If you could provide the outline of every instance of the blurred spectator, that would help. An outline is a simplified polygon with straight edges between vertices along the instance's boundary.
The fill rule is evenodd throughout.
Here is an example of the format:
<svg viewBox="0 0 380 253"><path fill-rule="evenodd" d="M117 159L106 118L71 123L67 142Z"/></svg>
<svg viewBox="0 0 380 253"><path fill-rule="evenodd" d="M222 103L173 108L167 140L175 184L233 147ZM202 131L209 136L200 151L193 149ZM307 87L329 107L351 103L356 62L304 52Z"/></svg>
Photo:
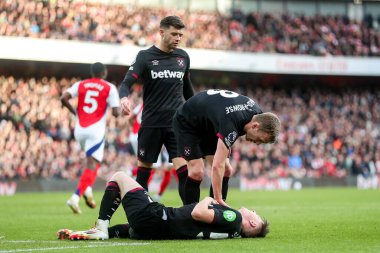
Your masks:
<svg viewBox="0 0 380 253"><path fill-rule="evenodd" d="M263 176L271 178L286 177L310 177L314 178L327 177L341 178L350 175L362 175L366 177L380 173L380 90L366 88L329 91L323 88L313 88L301 90L297 88L286 90L265 89L253 86L247 87L247 95L256 98L264 111L272 111L281 117L283 127L279 142L271 145L258 146L240 139L235 144L231 163L236 169L235 174L256 178ZM59 99L60 93L77 80L76 78L68 78L16 79L11 76L0 76L0 179L62 178L67 179L77 179L85 155L73 138L73 132L75 118L62 108ZM106 135L106 147L103 167L100 172L104 177L119 169L130 171L137 161L128 143L129 126L124 116L117 119L108 117L109 130Z"/></svg>
<svg viewBox="0 0 380 253"><path fill-rule="evenodd" d="M123 5L81 1L45 1L23 0L17 1L5 0L0 2L0 35L26 37L59 39L128 44L142 46L157 44L159 39L156 29L161 18L173 14L180 16L184 23L188 24L186 36L184 36L184 46L195 48L293 54L364 56L379 56L380 36L378 28L374 26L374 20L371 15L366 15L361 23L350 19L346 16L322 16L318 15L311 17L286 13L280 16L268 13L253 12L246 15L240 9L234 9L230 16L224 16L216 11L210 12L198 10L189 11L166 8L155 9L127 4Z"/></svg>

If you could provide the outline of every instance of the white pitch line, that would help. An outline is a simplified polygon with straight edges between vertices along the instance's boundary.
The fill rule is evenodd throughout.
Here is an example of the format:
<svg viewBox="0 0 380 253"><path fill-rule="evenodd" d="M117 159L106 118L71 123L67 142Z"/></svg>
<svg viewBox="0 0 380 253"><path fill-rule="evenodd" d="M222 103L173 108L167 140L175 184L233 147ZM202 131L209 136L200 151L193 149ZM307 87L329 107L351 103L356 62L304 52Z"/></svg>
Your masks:
<svg viewBox="0 0 380 253"><path fill-rule="evenodd" d="M82 246L74 246L60 247L40 248L24 249L4 250L0 250L0 253L5 253L24 252L43 251L59 250L70 249L90 248L101 247L109 247L128 246L142 246L151 244L149 243L95 243L97 244Z"/></svg>
<svg viewBox="0 0 380 253"><path fill-rule="evenodd" d="M1 241L0 242L1 243L60 243L63 242L58 240L52 241L48 241L44 240L46 241L30 240L3 240Z"/></svg>

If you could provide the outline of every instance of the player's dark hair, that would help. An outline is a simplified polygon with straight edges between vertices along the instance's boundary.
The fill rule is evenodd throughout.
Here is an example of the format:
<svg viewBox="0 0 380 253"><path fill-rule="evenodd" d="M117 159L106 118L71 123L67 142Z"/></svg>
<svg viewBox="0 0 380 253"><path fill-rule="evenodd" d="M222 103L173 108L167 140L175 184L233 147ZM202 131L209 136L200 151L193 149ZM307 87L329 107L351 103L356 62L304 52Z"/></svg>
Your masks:
<svg viewBox="0 0 380 253"><path fill-rule="evenodd" d="M160 28L164 28L167 29L171 26L175 27L177 29L181 29L185 28L185 26L181 19L177 16L168 16L161 20L160 24Z"/></svg>
<svg viewBox="0 0 380 253"><path fill-rule="evenodd" d="M102 77L104 73L106 70L106 66L103 64L99 62L97 62L91 65L91 75L97 77Z"/></svg>

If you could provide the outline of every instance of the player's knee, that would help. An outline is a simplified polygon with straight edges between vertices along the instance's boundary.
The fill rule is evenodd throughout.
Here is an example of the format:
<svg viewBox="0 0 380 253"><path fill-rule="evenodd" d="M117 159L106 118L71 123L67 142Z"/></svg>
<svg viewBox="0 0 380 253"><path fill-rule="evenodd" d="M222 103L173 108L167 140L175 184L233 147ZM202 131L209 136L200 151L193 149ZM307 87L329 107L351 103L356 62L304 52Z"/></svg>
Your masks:
<svg viewBox="0 0 380 253"><path fill-rule="evenodd" d="M191 162L190 161L188 168L188 173L189 177L190 177L197 180L203 180L204 176L204 166L201 164L196 164L198 163L191 164Z"/></svg>
<svg viewBox="0 0 380 253"><path fill-rule="evenodd" d="M204 172L202 171L195 171L191 173L189 172L188 176L192 178L192 179L199 180L199 181L203 180L204 176Z"/></svg>
<svg viewBox="0 0 380 253"><path fill-rule="evenodd" d="M114 181L118 183L118 182L122 182L124 180L128 177L129 177L126 172L120 171L116 172L111 178L110 181Z"/></svg>

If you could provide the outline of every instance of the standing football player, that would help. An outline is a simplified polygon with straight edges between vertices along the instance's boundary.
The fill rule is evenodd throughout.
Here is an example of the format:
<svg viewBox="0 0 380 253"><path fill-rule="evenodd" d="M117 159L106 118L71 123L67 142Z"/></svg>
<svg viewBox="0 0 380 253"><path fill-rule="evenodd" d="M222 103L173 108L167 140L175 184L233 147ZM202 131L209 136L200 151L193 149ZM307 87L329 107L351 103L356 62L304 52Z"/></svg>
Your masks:
<svg viewBox="0 0 380 253"><path fill-rule="evenodd" d="M258 104L250 98L228 90L215 90L211 89L197 94L187 101L177 111L173 119L173 125L177 140L178 150L178 154L185 158L188 162L188 176L184 186L184 192L181 194L183 203L188 204L198 202L200 198L200 185L205 173L204 157L211 166L211 172L212 188L209 192L219 204L228 206L225 201L227 197L229 179L233 170L229 161L232 146L239 136L245 135L247 141L257 144L271 143L275 142L279 135L280 131L281 123L277 115L269 112L263 113Z"/></svg>
<svg viewBox="0 0 380 253"><path fill-rule="evenodd" d="M80 197L83 196L87 205L91 208L95 208L96 204L92 192L92 187L96 179L97 173L104 154L105 131L106 125L106 114L108 106L112 108L112 115L116 117L120 116L120 111L119 106L120 102L116 86L104 80L107 76L107 70L106 66L99 62L97 62L91 65L91 74L92 78L80 81L73 84L69 89L65 91L61 97L61 101L63 106L67 107L72 114L76 115L76 124L74 132L75 139L79 142L86 153L86 167L82 173L76 190L67 203L74 213L81 213L79 206ZM76 111L69 101L69 100L76 97L78 98Z"/></svg>
<svg viewBox="0 0 380 253"><path fill-rule="evenodd" d="M162 180L160 185L159 190L156 195L152 197L158 202L160 201L161 197L167 188L169 184L171 179L171 175L173 164L169 162L169 155L165 147L162 145L162 149L156 161L152 166L153 169L147 183L148 187L153 178L155 171L161 171L163 175L162 176ZM132 126L131 131L129 135L129 140L135 155L137 156L138 136L138 132L140 128L141 124L142 113L143 107L142 99L138 99L138 104L133 110L130 116L131 126ZM132 173L133 176L137 176L138 167L134 167ZM173 168L174 172L175 174L175 170Z"/></svg>
<svg viewBox="0 0 380 253"><path fill-rule="evenodd" d="M128 98L132 85L140 78L143 83L143 101L144 105L141 126L138 133L138 169L136 181L148 190L148 180L151 174L152 166L157 159L163 144L169 153L169 158L173 163L180 181L185 181L187 176L187 168L186 161L182 158L177 156L176 141L172 126L172 118L177 108L183 104L185 99L188 99L193 96L194 92L190 78L190 59L188 55L184 50L177 48L183 36L183 30L185 26L179 17L175 16L168 16L161 20L159 29L161 40L158 46L153 46L145 50L141 50L137 55L136 59L129 69L119 89L121 101L121 108L124 115L129 115L131 111L130 103Z"/></svg>

